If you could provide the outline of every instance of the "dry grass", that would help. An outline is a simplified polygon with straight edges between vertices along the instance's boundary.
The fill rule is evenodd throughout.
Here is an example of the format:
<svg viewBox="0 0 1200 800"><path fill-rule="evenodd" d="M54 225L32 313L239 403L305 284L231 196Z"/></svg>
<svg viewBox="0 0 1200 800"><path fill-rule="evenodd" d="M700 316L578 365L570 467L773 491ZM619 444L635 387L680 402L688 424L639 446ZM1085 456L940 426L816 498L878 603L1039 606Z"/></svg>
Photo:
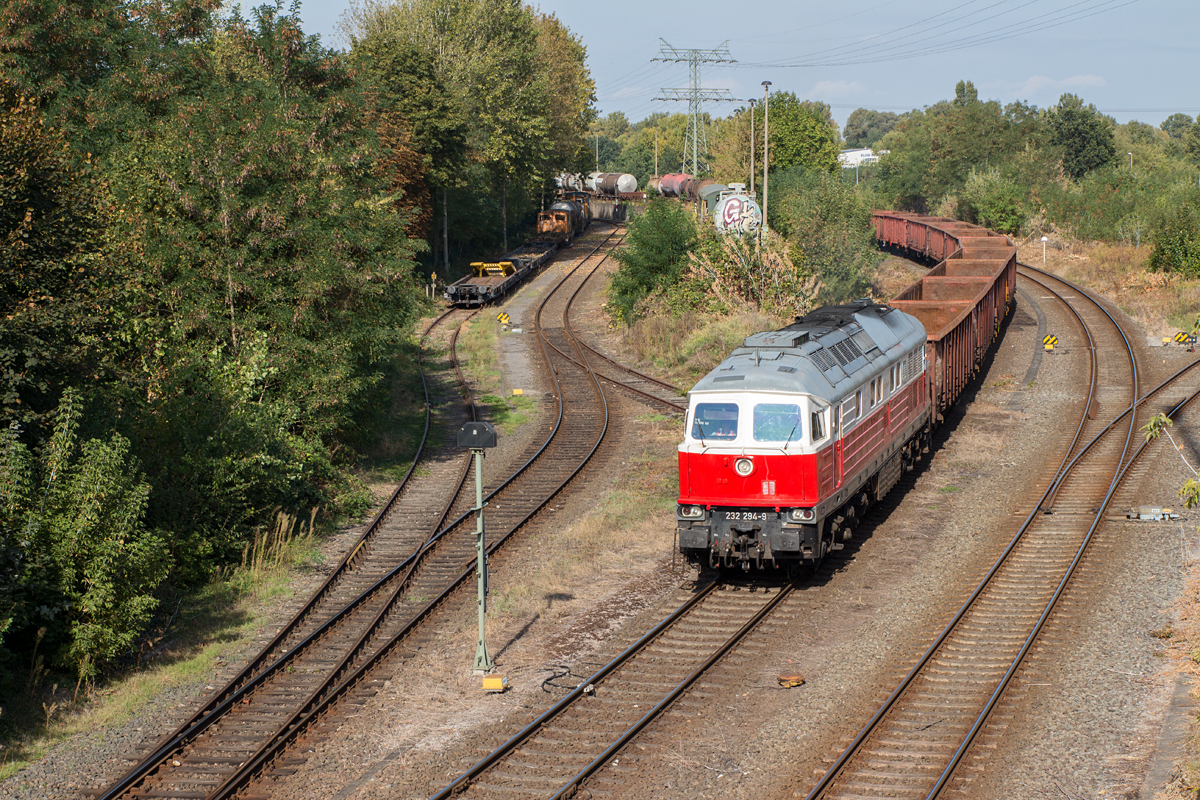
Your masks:
<svg viewBox="0 0 1200 800"><path fill-rule="evenodd" d="M894 297L925 274L925 269L905 259L889 256L881 263L872 280L871 290L873 297L884 300Z"/></svg>
<svg viewBox="0 0 1200 800"><path fill-rule="evenodd" d="M505 628L518 627L537 615L566 616L585 600L571 602L582 587L599 587L610 581L614 586L670 553L674 524L674 504L677 497L676 475L664 471L664 465L672 462L678 438L678 420L655 414L638 417L639 438L645 444L622 473L616 476L595 508L571 525L546 531L539 540L539 566L509 584L499 579L492 585L493 624Z"/></svg>
<svg viewBox="0 0 1200 800"><path fill-rule="evenodd" d="M779 328L791 321L753 311L745 311L718 318L693 316L675 317L663 311L648 314L626 330L623 343L641 363L654 365L655 374L683 386L689 386L717 365L748 336L757 332Z"/></svg>
<svg viewBox="0 0 1200 800"><path fill-rule="evenodd" d="M1046 266L1049 271L1080 284L1111 300L1155 338L1172 335L1180 330L1190 330L1200 309L1200 282L1148 271L1146 266L1151 250L1150 246L1135 247L1127 245L1061 240L1048 243L1046 254ZM1036 266L1042 265L1042 249L1040 239L1031 239L1017 243L1019 261Z"/></svg>

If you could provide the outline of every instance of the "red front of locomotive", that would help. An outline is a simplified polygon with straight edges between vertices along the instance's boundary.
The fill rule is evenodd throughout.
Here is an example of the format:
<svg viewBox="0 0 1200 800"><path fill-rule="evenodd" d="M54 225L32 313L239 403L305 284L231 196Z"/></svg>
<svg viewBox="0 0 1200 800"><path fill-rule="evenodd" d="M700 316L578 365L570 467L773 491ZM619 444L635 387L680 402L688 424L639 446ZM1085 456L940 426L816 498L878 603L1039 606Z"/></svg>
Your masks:
<svg viewBox="0 0 1200 800"><path fill-rule="evenodd" d="M830 433L830 407L819 399L795 393L761 393L704 394L689 409L687 437L679 450L680 493L678 510L680 545L684 550L753 553L754 566L762 567L764 560L778 566L784 561L796 562L820 556L816 508L822 504L822 489L831 489L835 448Z"/></svg>

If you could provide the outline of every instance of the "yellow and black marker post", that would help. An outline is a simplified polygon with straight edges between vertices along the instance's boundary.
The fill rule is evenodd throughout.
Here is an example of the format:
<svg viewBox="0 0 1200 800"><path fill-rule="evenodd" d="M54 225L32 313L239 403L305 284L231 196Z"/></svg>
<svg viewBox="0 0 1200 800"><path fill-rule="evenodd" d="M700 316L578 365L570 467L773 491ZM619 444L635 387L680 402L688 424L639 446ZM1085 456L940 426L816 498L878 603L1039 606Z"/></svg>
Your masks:
<svg viewBox="0 0 1200 800"><path fill-rule="evenodd" d="M1053 350L1058 341L1057 336L1053 335L1047 335L1042 339L1045 351L1049 352Z"/></svg>

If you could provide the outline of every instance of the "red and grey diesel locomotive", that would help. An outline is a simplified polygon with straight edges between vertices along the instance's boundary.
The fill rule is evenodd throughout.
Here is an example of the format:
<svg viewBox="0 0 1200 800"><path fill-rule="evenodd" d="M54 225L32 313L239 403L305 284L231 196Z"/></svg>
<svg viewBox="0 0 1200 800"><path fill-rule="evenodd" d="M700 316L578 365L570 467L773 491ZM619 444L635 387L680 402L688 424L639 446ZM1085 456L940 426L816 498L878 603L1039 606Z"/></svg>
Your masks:
<svg viewBox="0 0 1200 800"><path fill-rule="evenodd" d="M678 547L687 560L699 567L782 568L792 571L804 564L815 564L849 538L868 507L889 491L929 444L931 432L947 407L954 403L998 336L1015 296L1016 252L1011 240L982 228L949 219L876 211L873 220L881 245L941 262L884 306L866 300L818 309L779 330L754 334L690 390L685 439L679 447Z"/></svg>
<svg viewBox="0 0 1200 800"><path fill-rule="evenodd" d="M819 561L829 549L838 549L848 521L861 514L872 499L887 493L922 447L929 419L925 353L926 331L919 319L887 306L860 301L816 310L783 329L753 335L691 390L686 439L679 447L680 500L677 509L679 545L685 555L708 566L792 566Z"/></svg>

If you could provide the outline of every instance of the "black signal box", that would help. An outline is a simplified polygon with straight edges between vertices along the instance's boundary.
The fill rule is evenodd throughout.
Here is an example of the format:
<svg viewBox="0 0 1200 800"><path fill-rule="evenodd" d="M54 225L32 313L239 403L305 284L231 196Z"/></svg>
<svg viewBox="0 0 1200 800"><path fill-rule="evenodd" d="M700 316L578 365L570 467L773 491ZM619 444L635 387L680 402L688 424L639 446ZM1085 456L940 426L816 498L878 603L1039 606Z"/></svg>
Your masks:
<svg viewBox="0 0 1200 800"><path fill-rule="evenodd" d="M497 441L496 431L491 424L484 422L467 422L459 430L457 436L457 446L475 449L496 447Z"/></svg>

